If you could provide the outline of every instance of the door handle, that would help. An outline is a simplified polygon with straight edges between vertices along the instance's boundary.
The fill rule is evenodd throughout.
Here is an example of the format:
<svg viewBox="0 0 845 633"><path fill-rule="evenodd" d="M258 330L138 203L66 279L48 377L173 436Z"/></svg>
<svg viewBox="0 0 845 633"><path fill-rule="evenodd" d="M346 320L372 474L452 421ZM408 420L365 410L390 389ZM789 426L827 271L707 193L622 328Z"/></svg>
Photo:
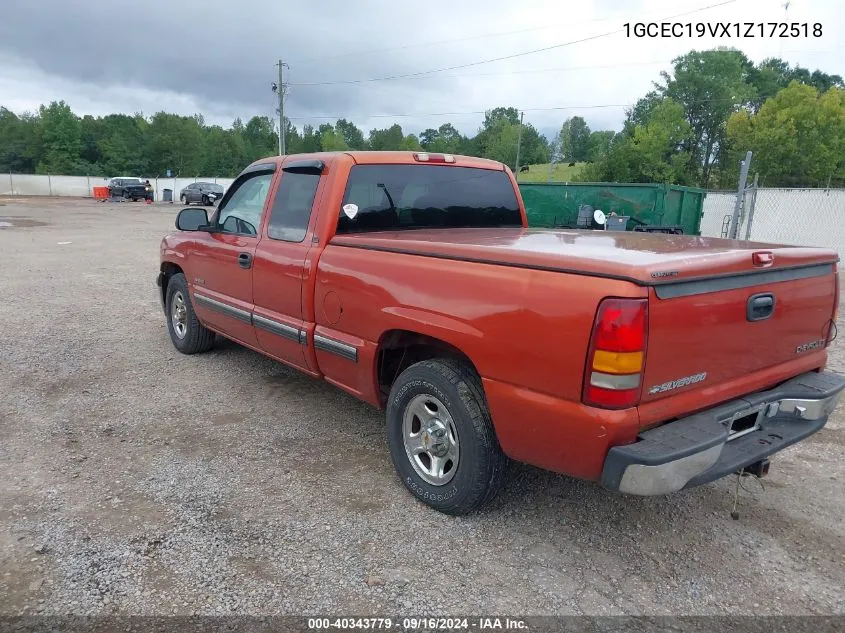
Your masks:
<svg viewBox="0 0 845 633"><path fill-rule="evenodd" d="M775 298L773 294L769 293L764 293L751 296L747 303L747 321L758 321L767 319L772 316L775 308Z"/></svg>
<svg viewBox="0 0 845 633"><path fill-rule="evenodd" d="M238 262L240 267L244 269L249 269L252 265L252 255L249 253L240 253L238 257Z"/></svg>

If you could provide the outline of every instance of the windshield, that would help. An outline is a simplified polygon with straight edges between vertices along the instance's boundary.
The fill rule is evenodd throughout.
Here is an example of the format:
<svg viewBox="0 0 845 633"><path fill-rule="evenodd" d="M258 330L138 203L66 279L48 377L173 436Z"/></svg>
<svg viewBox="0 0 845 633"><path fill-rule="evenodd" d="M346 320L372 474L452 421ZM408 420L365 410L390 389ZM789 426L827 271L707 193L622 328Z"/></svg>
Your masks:
<svg viewBox="0 0 845 633"><path fill-rule="evenodd" d="M450 166L424 165L359 165L352 168L338 222L337 233L421 228L522 226L522 218L512 182L504 171Z"/></svg>

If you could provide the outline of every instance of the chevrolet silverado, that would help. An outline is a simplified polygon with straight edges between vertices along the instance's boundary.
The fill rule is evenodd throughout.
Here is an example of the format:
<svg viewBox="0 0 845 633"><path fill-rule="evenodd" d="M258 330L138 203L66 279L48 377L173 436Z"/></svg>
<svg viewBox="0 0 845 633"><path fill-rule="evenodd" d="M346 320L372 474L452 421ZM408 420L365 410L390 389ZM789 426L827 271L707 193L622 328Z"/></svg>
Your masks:
<svg viewBox="0 0 845 633"><path fill-rule="evenodd" d="M402 482L415 497L446 514L467 514L490 500L502 484L508 458L599 483L619 493L653 495L671 493L742 471L764 475L771 455L821 429L845 384L842 376L824 370L839 305L836 251L690 236L625 232L527 229L524 207L512 172L500 163L476 158L417 152L347 152L274 157L254 162L238 176L209 218L205 209L191 208L179 212L175 231L162 239L157 282L172 344L186 355L211 349L216 333L336 386L386 412L389 451Z"/></svg>

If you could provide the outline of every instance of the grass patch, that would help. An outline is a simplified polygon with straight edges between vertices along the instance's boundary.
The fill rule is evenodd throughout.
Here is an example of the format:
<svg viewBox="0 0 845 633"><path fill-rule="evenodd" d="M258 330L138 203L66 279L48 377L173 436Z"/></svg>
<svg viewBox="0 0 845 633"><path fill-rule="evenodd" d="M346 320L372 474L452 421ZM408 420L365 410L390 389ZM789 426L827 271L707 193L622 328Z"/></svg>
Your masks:
<svg viewBox="0 0 845 633"><path fill-rule="evenodd" d="M518 173L518 182L533 183L560 182L571 182L577 174L579 174L587 163L582 162L576 163L572 166L565 162L554 164L551 180L549 177L549 163L545 164L529 165L529 171Z"/></svg>

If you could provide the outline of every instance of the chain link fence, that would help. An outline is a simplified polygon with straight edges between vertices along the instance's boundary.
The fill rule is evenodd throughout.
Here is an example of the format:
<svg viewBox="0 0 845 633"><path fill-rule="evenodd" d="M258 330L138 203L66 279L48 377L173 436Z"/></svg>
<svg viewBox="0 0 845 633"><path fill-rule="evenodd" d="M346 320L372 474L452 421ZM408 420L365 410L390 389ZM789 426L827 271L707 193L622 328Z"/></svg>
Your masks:
<svg viewBox="0 0 845 633"><path fill-rule="evenodd" d="M756 188L750 187L745 190L737 238L769 243L825 247L845 252L845 189L814 189ZM717 237L727 236L737 195L735 191L709 191L705 199L701 227L702 235Z"/></svg>

